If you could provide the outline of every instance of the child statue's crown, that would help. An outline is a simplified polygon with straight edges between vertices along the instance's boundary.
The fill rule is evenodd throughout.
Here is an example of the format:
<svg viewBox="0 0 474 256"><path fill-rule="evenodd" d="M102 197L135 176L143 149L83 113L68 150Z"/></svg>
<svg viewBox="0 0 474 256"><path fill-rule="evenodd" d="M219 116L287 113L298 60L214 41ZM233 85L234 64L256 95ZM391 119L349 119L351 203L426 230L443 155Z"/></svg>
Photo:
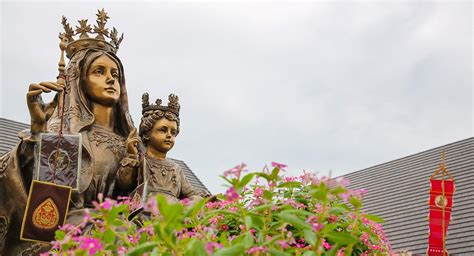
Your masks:
<svg viewBox="0 0 474 256"><path fill-rule="evenodd" d="M167 106L162 106L162 101L161 99L157 99L154 104L150 105L149 100L149 94L145 92L142 96L142 114L145 114L146 112L156 110L160 110L166 112L168 111L173 113L174 114L178 117L179 117L180 105L178 96L171 94L169 95L168 100L169 101Z"/></svg>
<svg viewBox="0 0 474 256"><path fill-rule="evenodd" d="M89 21L86 19L78 20L79 24L75 30L69 25L65 16L62 16L62 24L64 28L64 32L59 34L61 39L66 42L66 55L70 60L74 54L84 49L97 49L106 51L116 53L119 48L119 46L123 39L123 34L118 38L118 32L114 26L110 32L105 26L109 18L103 8L102 10L98 10L97 17L97 25L92 29L91 25L86 23ZM78 35L80 36L77 40L72 37ZM96 35L94 39L88 35ZM110 39L110 43L106 41L106 37Z"/></svg>

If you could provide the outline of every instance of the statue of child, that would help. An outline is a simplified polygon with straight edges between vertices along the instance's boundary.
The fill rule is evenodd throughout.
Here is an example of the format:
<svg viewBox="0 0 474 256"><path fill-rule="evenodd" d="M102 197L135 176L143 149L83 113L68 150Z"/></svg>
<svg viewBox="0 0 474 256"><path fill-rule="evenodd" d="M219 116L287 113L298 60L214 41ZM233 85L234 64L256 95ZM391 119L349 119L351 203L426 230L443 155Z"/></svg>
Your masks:
<svg viewBox="0 0 474 256"><path fill-rule="evenodd" d="M165 196L170 202L176 202L181 199L188 198L192 203L209 195L207 191L194 188L187 180L183 171L177 163L167 157L167 153L171 150L175 142L175 138L179 133L179 127L180 123L179 114L180 107L177 95L170 94L168 106L161 106L161 99L157 99L155 103L150 105L148 99L148 92L142 95L142 116L139 131L140 140L136 135L136 130L134 130L127 140L127 150L128 156L123 159L121 163L121 167L118 173L117 181L121 187L127 187L131 190L141 183L146 183L146 199L161 194ZM141 140L146 148L146 152L140 160L138 146ZM131 180L137 181L133 183L128 182Z"/></svg>

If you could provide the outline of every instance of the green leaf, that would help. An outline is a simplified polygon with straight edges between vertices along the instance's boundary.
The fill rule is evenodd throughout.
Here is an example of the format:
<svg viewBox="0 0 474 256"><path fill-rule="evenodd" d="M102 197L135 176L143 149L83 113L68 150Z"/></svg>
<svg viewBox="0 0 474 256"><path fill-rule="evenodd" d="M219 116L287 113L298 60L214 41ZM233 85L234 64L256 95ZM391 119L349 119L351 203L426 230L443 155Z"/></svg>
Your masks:
<svg viewBox="0 0 474 256"><path fill-rule="evenodd" d="M188 243L187 248L184 254L186 256L195 256L193 255L200 256L206 256L208 255L205 249L203 242L197 239L193 239Z"/></svg>
<svg viewBox="0 0 474 256"><path fill-rule="evenodd" d="M253 178L255 175L254 173L250 173L246 175L241 179L241 180L238 186L239 189L241 189L245 187Z"/></svg>
<svg viewBox="0 0 474 256"><path fill-rule="evenodd" d="M328 223L330 224L326 224L323 228L321 232L325 233L329 233L333 231L333 230L337 228L338 225L335 223Z"/></svg>
<svg viewBox="0 0 474 256"><path fill-rule="evenodd" d="M347 189L343 187L339 186L338 186L334 188L329 192L334 195L338 195L347 191Z"/></svg>
<svg viewBox="0 0 474 256"><path fill-rule="evenodd" d="M250 229L252 227L253 223L251 216L248 216L248 215L244 217L244 223L247 229Z"/></svg>
<svg viewBox="0 0 474 256"><path fill-rule="evenodd" d="M222 175L218 176L224 179L224 180L230 184L232 184L231 180L230 180L224 176Z"/></svg>
<svg viewBox="0 0 474 256"><path fill-rule="evenodd" d="M317 254L313 251L305 251L303 254L303 256L316 256Z"/></svg>
<svg viewBox="0 0 474 256"><path fill-rule="evenodd" d="M207 198L204 198L200 200L195 204L192 207L188 212L187 215L188 216L192 218L196 217L196 216L202 208L203 208L207 201Z"/></svg>
<svg viewBox="0 0 474 256"><path fill-rule="evenodd" d="M331 232L326 235L329 241L339 244L343 246L356 243L359 241L358 238L355 237L350 234L351 233L345 232Z"/></svg>
<svg viewBox="0 0 474 256"><path fill-rule="evenodd" d="M305 239L309 244L313 246L316 245L317 240L315 232L313 232L313 231L309 229L305 229L304 232L304 237Z"/></svg>
<svg viewBox="0 0 474 256"><path fill-rule="evenodd" d="M124 224L124 222L123 221L119 219L116 219L111 222L110 223L111 225L116 226L123 226Z"/></svg>
<svg viewBox="0 0 474 256"><path fill-rule="evenodd" d="M271 176L266 173L260 172L258 172L254 174L257 175L255 176L261 177L267 180L267 182L270 182L272 180Z"/></svg>
<svg viewBox="0 0 474 256"><path fill-rule="evenodd" d="M140 245L136 247L132 250L127 253L126 255L133 256L138 256L142 255L146 252L148 252L152 250L156 247L158 246L158 242L154 241L155 242L147 242Z"/></svg>
<svg viewBox="0 0 474 256"><path fill-rule="evenodd" d="M107 228L105 232L103 234L103 239L106 243L110 244L114 242L115 240L115 236L116 238L115 232L109 228Z"/></svg>
<svg viewBox="0 0 474 256"><path fill-rule="evenodd" d="M230 247L221 249L217 251L214 255L215 256L221 256L236 255L240 255L244 253L245 249L244 245L242 244L237 244Z"/></svg>
<svg viewBox="0 0 474 256"><path fill-rule="evenodd" d="M345 208L334 206L336 207L331 207L329 210L329 214L333 214L338 215L346 211L346 209L343 209Z"/></svg>
<svg viewBox="0 0 474 256"><path fill-rule="evenodd" d="M107 215L107 221L110 223L114 221L117 217L117 216L128 208L128 206L126 205L119 205L121 206L113 207Z"/></svg>
<svg viewBox="0 0 474 256"><path fill-rule="evenodd" d="M368 214L364 214L365 215L363 216L369 220L373 221L377 223L383 223L385 222L384 219L379 217L375 215Z"/></svg>
<svg viewBox="0 0 474 256"><path fill-rule="evenodd" d="M318 200L325 202L327 201L327 193L325 189L317 188L318 189L314 189L310 191L311 196Z"/></svg>
<svg viewBox="0 0 474 256"><path fill-rule="evenodd" d="M290 182L285 182L278 185L277 187L280 188L297 188L302 186L302 183L297 181L288 181Z"/></svg>
<svg viewBox="0 0 474 256"><path fill-rule="evenodd" d="M255 228L262 230L264 225L264 217L260 216L262 215L257 215L251 214L252 222L253 225L251 225Z"/></svg>
<svg viewBox="0 0 474 256"><path fill-rule="evenodd" d="M360 208L362 204L361 200L353 196L352 195L349 199L349 202L353 205L355 209L360 209Z"/></svg>
<svg viewBox="0 0 474 256"><path fill-rule="evenodd" d="M295 227L302 229L310 229L312 228L310 224L308 223L307 223L294 215L282 213L279 213L277 216L282 220L294 226Z"/></svg>
<svg viewBox="0 0 474 256"><path fill-rule="evenodd" d="M65 236L65 232L61 230L56 230L55 233L55 239L58 240L63 240Z"/></svg>
<svg viewBox="0 0 474 256"><path fill-rule="evenodd" d="M260 245L263 246L267 246L274 243L276 241L283 238L282 237L281 235L276 235L274 236L273 236L271 240L264 240L266 241L262 244ZM260 231L259 235L263 235L262 231L261 233Z"/></svg>
<svg viewBox="0 0 474 256"><path fill-rule="evenodd" d="M273 249L268 249L269 254L270 253L269 255L282 256L290 256L290 254L283 252L277 250L272 248Z"/></svg>
<svg viewBox="0 0 474 256"><path fill-rule="evenodd" d="M270 176L272 180L276 179L278 176L279 171L280 173L280 168L276 167L274 168L273 169Z"/></svg>
<svg viewBox="0 0 474 256"><path fill-rule="evenodd" d="M150 256L160 256L159 249L158 247L155 247L152 251Z"/></svg>
<svg viewBox="0 0 474 256"><path fill-rule="evenodd" d="M290 214L299 215L308 216L313 215L312 213L304 210L294 209L288 209L290 210L285 210L281 211L281 213Z"/></svg>
<svg viewBox="0 0 474 256"><path fill-rule="evenodd" d="M270 201L272 201L273 195L270 191L266 190L264 190L263 195L264 198Z"/></svg>
<svg viewBox="0 0 474 256"><path fill-rule="evenodd" d="M247 233L246 233L243 238L242 242L244 245L246 249L248 249L253 246L254 242L254 239L251 234Z"/></svg>
<svg viewBox="0 0 474 256"><path fill-rule="evenodd" d="M252 211L249 212L253 212L255 213L259 212L264 211L271 208L274 205L268 204L263 204L265 205L261 205L256 207L250 210Z"/></svg>

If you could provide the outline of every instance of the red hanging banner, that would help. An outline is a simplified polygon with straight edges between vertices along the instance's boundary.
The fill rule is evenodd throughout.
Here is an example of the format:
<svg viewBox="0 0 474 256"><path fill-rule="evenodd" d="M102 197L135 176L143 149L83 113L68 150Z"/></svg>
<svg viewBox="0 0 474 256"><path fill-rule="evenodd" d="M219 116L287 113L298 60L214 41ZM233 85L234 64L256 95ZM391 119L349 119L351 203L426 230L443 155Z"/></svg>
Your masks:
<svg viewBox="0 0 474 256"><path fill-rule="evenodd" d="M427 255L432 256L442 256L449 255L445 245L448 227L451 217L453 202L453 194L455 190L453 178L445 168L444 159L444 153L440 169L435 172L430 178L430 187L429 210L429 246L427 250ZM441 179L435 177L440 175Z"/></svg>

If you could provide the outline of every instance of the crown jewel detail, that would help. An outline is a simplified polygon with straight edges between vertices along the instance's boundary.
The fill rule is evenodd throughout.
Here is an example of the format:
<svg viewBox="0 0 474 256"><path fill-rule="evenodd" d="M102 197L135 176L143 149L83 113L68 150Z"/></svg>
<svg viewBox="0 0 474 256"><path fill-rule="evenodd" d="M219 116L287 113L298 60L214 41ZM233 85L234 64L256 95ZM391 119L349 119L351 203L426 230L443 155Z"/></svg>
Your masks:
<svg viewBox="0 0 474 256"><path fill-rule="evenodd" d="M162 101L161 99L157 99L154 104L150 104L149 101L149 94L145 92L142 96L142 114L143 114L148 111L159 110L164 111L168 111L173 113L177 116L179 117L180 106L179 101L179 97L173 94L169 94L168 101L169 101L167 106L162 106Z"/></svg>
<svg viewBox="0 0 474 256"><path fill-rule="evenodd" d="M69 24L65 16L62 16L62 24L65 32L60 33L60 38L66 38L67 42L66 53L68 58L70 58L77 52L84 49L91 48L99 49L116 53L123 39L123 32L119 38L117 29L114 26L111 31L105 26L109 17L103 8L102 10L98 10L96 24L93 29L86 19L78 20L79 26L76 26L75 31ZM79 37L76 41L73 37L79 34ZM91 38L90 35L96 35L95 38ZM106 41L106 37L111 40L108 42Z"/></svg>

